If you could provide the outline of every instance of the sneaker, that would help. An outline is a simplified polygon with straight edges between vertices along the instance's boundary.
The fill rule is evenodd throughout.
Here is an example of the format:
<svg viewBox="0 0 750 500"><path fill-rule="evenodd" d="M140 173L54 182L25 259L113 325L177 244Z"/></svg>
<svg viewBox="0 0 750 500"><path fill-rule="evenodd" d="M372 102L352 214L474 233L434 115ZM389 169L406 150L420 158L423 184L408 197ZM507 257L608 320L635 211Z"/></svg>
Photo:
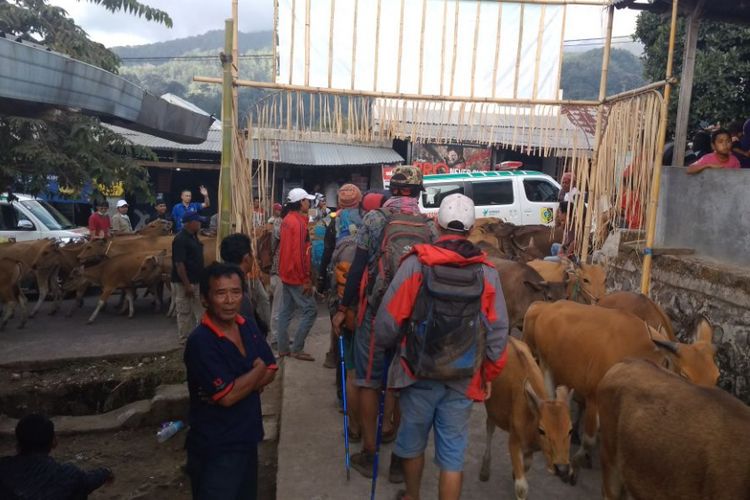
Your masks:
<svg viewBox="0 0 750 500"><path fill-rule="evenodd" d="M404 483L403 459L395 454L396 453L391 453L391 461L389 469L389 474L388 478L389 482L396 484Z"/></svg>
<svg viewBox="0 0 750 500"><path fill-rule="evenodd" d="M372 478L373 474L374 457L374 453L369 453L363 450L362 452L356 453L351 456L350 461L352 468L354 469L367 478Z"/></svg>
<svg viewBox="0 0 750 500"><path fill-rule="evenodd" d="M330 352L326 353L325 358L323 365L325 368L332 369L336 368L336 357L334 353L333 352Z"/></svg>

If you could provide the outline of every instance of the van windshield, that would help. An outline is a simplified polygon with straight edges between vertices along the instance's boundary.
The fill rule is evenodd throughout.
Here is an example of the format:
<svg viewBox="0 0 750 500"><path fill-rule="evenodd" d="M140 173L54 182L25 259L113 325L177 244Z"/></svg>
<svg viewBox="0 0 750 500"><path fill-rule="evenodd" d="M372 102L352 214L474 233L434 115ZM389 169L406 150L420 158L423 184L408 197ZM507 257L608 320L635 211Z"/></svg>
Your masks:
<svg viewBox="0 0 750 500"><path fill-rule="evenodd" d="M57 230L72 229L77 227L56 209L43 200L25 200L20 202L28 210L41 222L50 230Z"/></svg>

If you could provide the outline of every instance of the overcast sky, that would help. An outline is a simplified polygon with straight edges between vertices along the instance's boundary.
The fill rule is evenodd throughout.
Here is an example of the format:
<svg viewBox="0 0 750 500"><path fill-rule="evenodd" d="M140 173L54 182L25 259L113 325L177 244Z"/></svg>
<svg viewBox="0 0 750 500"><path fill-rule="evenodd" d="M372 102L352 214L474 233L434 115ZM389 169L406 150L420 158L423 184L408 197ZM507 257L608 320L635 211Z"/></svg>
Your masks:
<svg viewBox="0 0 750 500"><path fill-rule="evenodd" d="M143 0L147 5L167 11L174 23L173 29L123 13L113 14L99 6L76 0L50 0L51 4L63 7L77 23L87 31L91 38L107 46L136 45L168 40L201 34L209 30L223 29L225 19L231 16L231 0ZM605 16L600 8L583 6L569 6L565 36L566 40L586 38L596 38L604 35ZM246 32L273 29L273 0L239 0L239 29ZM631 35L635 27L636 11L618 10L615 14L614 36Z"/></svg>

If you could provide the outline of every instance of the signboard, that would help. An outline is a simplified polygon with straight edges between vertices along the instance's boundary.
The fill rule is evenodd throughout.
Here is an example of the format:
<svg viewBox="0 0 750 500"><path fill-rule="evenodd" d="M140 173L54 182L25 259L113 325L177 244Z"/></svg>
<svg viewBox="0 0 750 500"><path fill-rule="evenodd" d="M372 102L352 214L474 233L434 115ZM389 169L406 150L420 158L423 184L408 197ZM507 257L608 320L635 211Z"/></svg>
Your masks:
<svg viewBox="0 0 750 500"><path fill-rule="evenodd" d="M487 171L492 170L491 166L492 148L486 148L453 144L432 144L414 143L412 150L412 165L420 169L424 175L471 172L476 171ZM395 165L382 165L382 173L383 185L387 190Z"/></svg>

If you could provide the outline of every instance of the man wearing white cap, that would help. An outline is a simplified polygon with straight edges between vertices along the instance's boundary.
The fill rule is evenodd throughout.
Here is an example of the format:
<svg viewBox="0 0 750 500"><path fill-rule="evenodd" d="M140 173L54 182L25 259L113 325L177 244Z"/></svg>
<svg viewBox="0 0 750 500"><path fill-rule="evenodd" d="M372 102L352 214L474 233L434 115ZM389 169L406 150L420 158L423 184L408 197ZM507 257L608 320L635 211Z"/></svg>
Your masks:
<svg viewBox="0 0 750 500"><path fill-rule="evenodd" d="M282 283L282 303L278 321L278 345L279 357L288 356L307 361L315 361L310 355L303 351L305 340L316 318L317 308L313 293L311 270L311 245L308 229L308 211L315 197L299 187L289 191L286 207L288 211L281 224L278 273ZM290 349L288 329L293 313L296 308L300 308L301 318Z"/></svg>
<svg viewBox="0 0 750 500"><path fill-rule="evenodd" d="M116 205L117 209L117 213L112 216L111 221L111 233L116 236L126 234L132 234L134 233L131 222L127 214L129 208L128 204L124 199L120 199Z"/></svg>

